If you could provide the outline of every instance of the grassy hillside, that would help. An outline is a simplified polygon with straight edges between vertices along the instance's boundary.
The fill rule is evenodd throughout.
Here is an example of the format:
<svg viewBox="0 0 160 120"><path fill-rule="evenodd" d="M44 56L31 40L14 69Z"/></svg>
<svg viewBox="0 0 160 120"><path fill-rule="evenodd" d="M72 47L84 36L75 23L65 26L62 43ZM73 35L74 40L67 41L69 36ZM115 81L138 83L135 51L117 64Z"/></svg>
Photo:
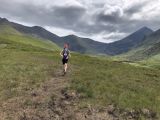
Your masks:
<svg viewBox="0 0 160 120"><path fill-rule="evenodd" d="M135 49L135 48L143 43L145 37L151 34L152 33L154 32L150 29L146 27L144 27L140 29L126 37L121 40L108 44L108 46L106 48L106 53L112 55L117 55L125 53L131 50L131 49Z"/></svg>
<svg viewBox="0 0 160 120"><path fill-rule="evenodd" d="M9 98L13 96L16 96L23 95L26 89L31 88L38 85L43 81L51 77L49 73L53 70L56 65L55 66L53 59L52 61L53 56L51 56L55 51L59 51L60 49L59 47L52 42L48 40L42 40L38 38L29 36L30 35L25 35L17 31L13 28L12 27L5 24L1 24L3 25L0 25L0 61L1 65L0 70L1 71L0 76L1 81L0 84L0 91L1 97L0 99L4 99Z"/></svg>
<svg viewBox="0 0 160 120"><path fill-rule="evenodd" d="M125 63L117 62L112 61L112 59L92 57L85 55L77 54L73 53L70 62L70 72L63 79L69 79L69 88L67 89L76 90L80 94L80 98L78 104L79 108L85 108L88 104L99 107L105 107L112 103L121 109L132 109L137 110L145 108L153 111L159 114L160 108L160 74L160 70L155 67L142 67L131 65ZM53 78L57 79L57 71L61 70L61 59L58 51L51 51L52 48L48 49L47 44L29 37L20 36L16 35L9 35L5 36L1 35L0 40L0 102L9 104L11 99L23 97L24 101L24 107L32 106L34 110L35 109L32 103L25 98L31 91L35 89L40 87L42 83L46 82ZM37 103L36 105L42 110L44 110L44 106ZM55 91L50 91L52 95ZM51 96L46 95L45 97L47 98ZM37 100L41 102L41 99ZM53 49L55 49L54 46L53 44Z"/></svg>
<svg viewBox="0 0 160 120"><path fill-rule="evenodd" d="M22 34L10 26L6 24L0 24L0 33L3 34L11 34L18 35L22 35Z"/></svg>
<svg viewBox="0 0 160 120"><path fill-rule="evenodd" d="M25 34L22 32L18 31L14 28L7 22L4 22L0 23L0 37L1 39L5 39L16 42L30 45L37 47L39 47L52 50L60 50L60 48L54 43L49 40L38 38L38 37L26 34Z"/></svg>
<svg viewBox="0 0 160 120"><path fill-rule="evenodd" d="M72 35L68 35L70 36L63 37L64 42L69 43L70 47L71 50L74 51L81 53L90 54L95 54L93 55L98 54L105 54L105 49L107 44L98 42L96 41L91 40L91 39L86 38L82 38Z"/></svg>
<svg viewBox="0 0 160 120"><path fill-rule="evenodd" d="M41 42L40 40L36 40L32 38L22 37L24 36L10 35L0 35L0 72L0 91L1 97L0 99L5 99L14 96L24 95L25 90L39 85L39 83L44 81L45 80L50 78L52 73L56 66L56 64L54 64L54 59L57 59L56 57L54 58L54 51L50 51L59 49L54 44L50 44L46 42ZM43 49L46 48L48 49Z"/></svg>
<svg viewBox="0 0 160 120"><path fill-rule="evenodd" d="M60 50L60 49L57 45L52 42L48 40L43 40L38 38L32 37L28 35L20 35L6 34L1 35L0 33L0 38L3 39L5 39L19 43L20 43L33 46L43 48L50 50Z"/></svg>
<svg viewBox="0 0 160 120"><path fill-rule="evenodd" d="M159 54L160 54L160 30L158 30L156 31L150 35L146 37L142 43L141 42L140 46L134 49L133 49L127 53L119 56L120 58L124 58L123 57L130 60L140 60L149 59Z"/></svg>
<svg viewBox="0 0 160 120"><path fill-rule="evenodd" d="M137 61L146 60L151 58L159 54L160 52L160 41L159 43L149 44L148 46L145 44L140 47L137 48L132 50L127 53L119 55L120 56L116 56L114 57L126 59L133 61ZM152 42L152 39L151 40Z"/></svg>
<svg viewBox="0 0 160 120"><path fill-rule="evenodd" d="M153 68L160 69L160 54L156 54L158 55L155 55L147 59L141 61L141 65L142 65Z"/></svg>
<svg viewBox="0 0 160 120"><path fill-rule="evenodd" d="M73 59L72 64L77 65L77 69L74 74L72 80L72 87L85 96L84 102L90 102L94 104L106 105L112 103L117 105L122 108L137 108L135 109L146 108L151 109L156 111L160 111L160 101L159 97L160 95L158 91L160 90L160 86L159 88L160 82L160 71L156 69L152 68L139 67L119 62L115 62L105 59L107 60L98 60L97 58L93 58L86 56L81 56L81 59L79 59L79 55L75 55Z"/></svg>

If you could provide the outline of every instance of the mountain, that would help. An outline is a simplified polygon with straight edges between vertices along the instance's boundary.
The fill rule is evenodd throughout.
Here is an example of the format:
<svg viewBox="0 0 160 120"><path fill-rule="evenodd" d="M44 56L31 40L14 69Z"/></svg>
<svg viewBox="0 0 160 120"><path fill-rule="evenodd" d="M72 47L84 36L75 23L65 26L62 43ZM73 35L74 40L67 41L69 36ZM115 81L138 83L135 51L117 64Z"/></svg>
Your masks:
<svg viewBox="0 0 160 120"><path fill-rule="evenodd" d="M160 30L156 30L158 31L153 32L151 35L147 36L139 46L140 47L135 48L137 49L132 50L126 54L126 57L133 60L139 60L149 58L155 55L156 55L160 54Z"/></svg>
<svg viewBox="0 0 160 120"><path fill-rule="evenodd" d="M144 27L130 35L123 39L109 44L105 43L98 42L88 38L82 38L74 35L70 35L62 37L52 33L41 27L37 26L30 27L19 24L12 22L11 22L4 18L0 18L0 23L6 24L18 32L21 33L35 37L40 38L51 41L58 45L58 46L63 47L64 43L69 43L70 47L70 50L75 51L80 53L91 54L102 54L113 55L117 55L128 52L129 51L136 48L137 47L143 42L145 37L149 35L154 32L152 30L146 27Z"/></svg>
<svg viewBox="0 0 160 120"><path fill-rule="evenodd" d="M58 46L63 47L64 43L69 43L70 47L71 50L74 51L82 53L96 54L100 53L104 53L105 48L106 44L95 41L91 39L86 38L82 38L74 35L70 35L62 37L58 37L60 36L54 34L39 26L35 26L31 27L26 26L12 22L10 22L6 19L4 18L0 18L0 24L2 24L2 23L12 27L13 28L17 31L24 34L31 35L31 36L44 39L49 40L57 44Z"/></svg>
<svg viewBox="0 0 160 120"><path fill-rule="evenodd" d="M150 56L151 55L152 56L153 55L160 54L160 30L158 30L152 34L145 39L143 43L143 47L147 49L144 51L144 54L148 54Z"/></svg>
<svg viewBox="0 0 160 120"><path fill-rule="evenodd" d="M128 36L121 40L108 44L107 48L106 49L106 53L112 55L116 55L124 53L130 51L130 50L135 48L139 46L144 40L146 36L150 35L150 34L154 32L150 29L146 27L144 27L140 29Z"/></svg>
<svg viewBox="0 0 160 120"><path fill-rule="evenodd" d="M28 34L24 34L21 32L17 30L8 23L10 22L6 19L0 19L0 39L5 40L11 41L14 42L23 44L28 45L30 45L32 47L36 47L45 49L50 50L60 50L60 48L54 43L46 39L39 38L32 36ZM0 45L4 43L2 42L0 42Z"/></svg>
<svg viewBox="0 0 160 120"><path fill-rule="evenodd" d="M20 25L18 25L14 23L12 23L12 26L17 30L26 34L28 34L41 38L50 40L58 45L58 46L63 47L64 43L68 43L70 46L70 50L75 51L81 53L88 53L92 54L96 53L96 54L100 53L104 53L104 50L101 50L101 47L106 45L106 44L94 41L90 39L86 38L81 38L77 36L73 35L69 35L64 37L60 37L50 32L43 28L38 26L28 27Z"/></svg>
<svg viewBox="0 0 160 120"><path fill-rule="evenodd" d="M70 46L71 50L82 53L86 53L93 54L93 53L98 54L98 53L105 54L105 48L107 44L95 41L91 39L87 38L83 38L73 35L69 35L67 36L66 36L62 38L65 42L70 44Z"/></svg>

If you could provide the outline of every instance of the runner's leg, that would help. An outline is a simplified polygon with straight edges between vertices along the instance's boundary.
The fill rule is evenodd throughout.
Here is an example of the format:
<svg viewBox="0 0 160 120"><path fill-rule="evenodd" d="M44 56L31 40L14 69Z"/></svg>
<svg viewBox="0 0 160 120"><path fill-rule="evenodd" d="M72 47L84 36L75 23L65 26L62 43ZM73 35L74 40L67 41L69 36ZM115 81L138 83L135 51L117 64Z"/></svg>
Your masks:
<svg viewBox="0 0 160 120"><path fill-rule="evenodd" d="M64 71L67 72L67 63L65 63L64 66Z"/></svg>

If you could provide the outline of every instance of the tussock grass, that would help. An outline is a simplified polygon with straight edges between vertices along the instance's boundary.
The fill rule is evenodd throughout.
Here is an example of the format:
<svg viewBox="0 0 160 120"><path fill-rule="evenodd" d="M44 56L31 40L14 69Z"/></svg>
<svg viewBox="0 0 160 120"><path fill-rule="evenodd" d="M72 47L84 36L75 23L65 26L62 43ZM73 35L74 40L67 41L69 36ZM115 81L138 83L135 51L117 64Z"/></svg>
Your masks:
<svg viewBox="0 0 160 120"><path fill-rule="evenodd" d="M43 48L45 47L37 47L27 44L23 44L19 42L12 40L14 41L9 40L12 39L7 37L4 39L1 35L0 40L0 51L0 98L1 100L5 100L14 97L18 97L22 95L24 96L26 92L34 88L39 86L40 84L46 80L47 80L51 79L54 74L54 72L59 64L57 63L60 58L56 55L60 53L59 52L53 51L46 49ZM56 49L58 48L54 48L54 44L52 49ZM44 46L48 47L45 45L44 45Z"/></svg>
<svg viewBox="0 0 160 120"><path fill-rule="evenodd" d="M109 104L115 104L121 108L134 109L140 109L145 108L153 110L159 113L160 109L160 98L159 100L160 95L159 90L160 92L160 71L156 69L152 68L148 68L136 66L124 63L114 62L112 60L108 59L98 59L93 57L83 56L77 54L72 57L72 64L78 67L74 73L73 72L71 86L72 89L76 89L80 94L86 98L81 100L86 103L87 104L91 104L103 106L107 106Z"/></svg>

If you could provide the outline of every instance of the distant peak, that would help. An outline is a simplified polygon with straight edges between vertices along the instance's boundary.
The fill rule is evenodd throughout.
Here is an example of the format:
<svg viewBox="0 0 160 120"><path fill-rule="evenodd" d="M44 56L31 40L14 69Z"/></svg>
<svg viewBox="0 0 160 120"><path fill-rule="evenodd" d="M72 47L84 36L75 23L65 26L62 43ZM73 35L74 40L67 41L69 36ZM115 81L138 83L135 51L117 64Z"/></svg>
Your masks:
<svg viewBox="0 0 160 120"><path fill-rule="evenodd" d="M149 28L145 26L143 27L141 28L143 29L149 29Z"/></svg>
<svg viewBox="0 0 160 120"><path fill-rule="evenodd" d="M9 22L6 18L0 18L0 23Z"/></svg>
<svg viewBox="0 0 160 120"><path fill-rule="evenodd" d="M72 37L77 38L77 36L73 34L69 35L63 37Z"/></svg>
<svg viewBox="0 0 160 120"><path fill-rule="evenodd" d="M76 36L73 34L69 34L71 35L67 35L70 36Z"/></svg>
<svg viewBox="0 0 160 120"><path fill-rule="evenodd" d="M45 29L39 26L34 26L31 28L38 30L43 30Z"/></svg>
<svg viewBox="0 0 160 120"><path fill-rule="evenodd" d="M141 30L148 30L153 31L153 30L145 26L140 29Z"/></svg>
<svg viewBox="0 0 160 120"><path fill-rule="evenodd" d="M37 26L33 26L33 28L41 28L43 27Z"/></svg>

